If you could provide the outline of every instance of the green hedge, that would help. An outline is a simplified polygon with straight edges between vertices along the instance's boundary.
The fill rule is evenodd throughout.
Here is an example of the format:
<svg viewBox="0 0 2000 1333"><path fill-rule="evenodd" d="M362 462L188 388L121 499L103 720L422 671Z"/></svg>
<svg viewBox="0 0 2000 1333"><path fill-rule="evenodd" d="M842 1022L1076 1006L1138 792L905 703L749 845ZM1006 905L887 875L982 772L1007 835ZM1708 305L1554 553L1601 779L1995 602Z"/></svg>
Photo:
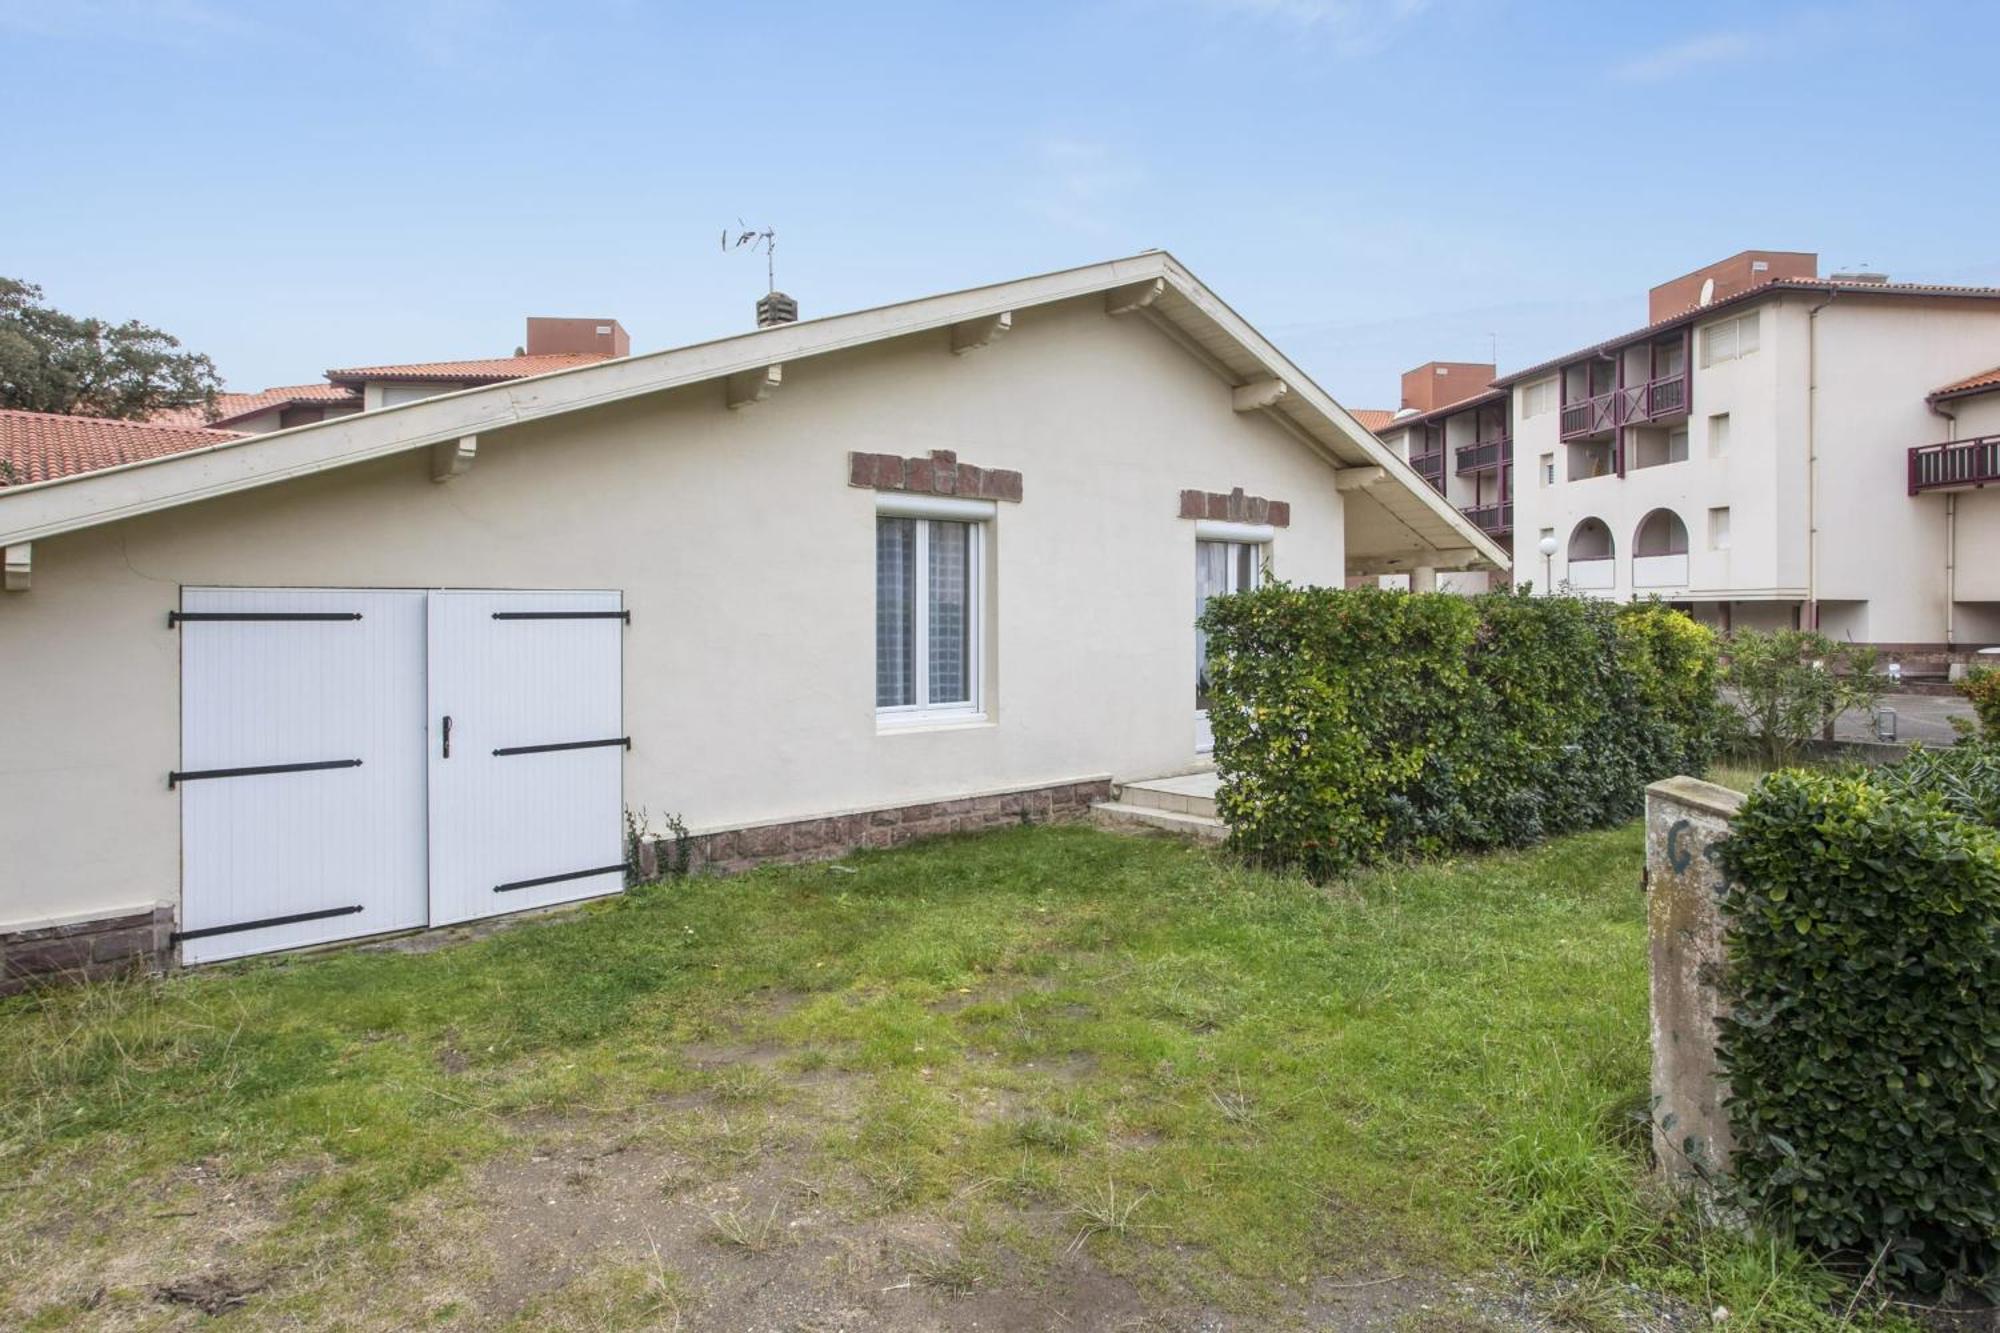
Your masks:
<svg viewBox="0 0 2000 1333"><path fill-rule="evenodd" d="M1962 754L1935 753L1886 772L1840 776L1793 771L1772 774L1751 793L1722 846L1731 1016L1724 1022L1720 1054L1732 1088L1736 1188L1747 1209L1775 1228L1860 1269L1875 1265L1898 1285L1928 1294L1964 1288L2000 1296L2000 877L2000 835L1967 815L1992 807L1999 764L1968 746Z"/></svg>
<svg viewBox="0 0 2000 1333"><path fill-rule="evenodd" d="M1208 636L1215 757L1222 779L1218 802L1235 848L1265 863L1293 865L1321 878L1387 855L1426 854L1528 844L1551 835L1629 818L1640 812L1646 782L1678 772L1701 773L1713 756L1722 723L1715 637L1687 617L1656 603L1621 606L1587 599L1498 593L1478 597L1273 585L1212 601L1202 621Z"/></svg>

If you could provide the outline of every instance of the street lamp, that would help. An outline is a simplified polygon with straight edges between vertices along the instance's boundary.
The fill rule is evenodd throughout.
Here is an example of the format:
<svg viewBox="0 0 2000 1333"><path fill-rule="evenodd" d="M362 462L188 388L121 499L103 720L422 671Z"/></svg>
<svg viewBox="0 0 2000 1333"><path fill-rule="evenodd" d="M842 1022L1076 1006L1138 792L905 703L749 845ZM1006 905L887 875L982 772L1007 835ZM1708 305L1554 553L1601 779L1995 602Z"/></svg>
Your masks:
<svg viewBox="0 0 2000 1333"><path fill-rule="evenodd" d="M1539 549L1544 558L1545 573L1544 590L1546 596L1552 585L1552 577L1550 572L1552 558L1557 549L1558 543L1552 534L1543 536L1539 542Z"/></svg>

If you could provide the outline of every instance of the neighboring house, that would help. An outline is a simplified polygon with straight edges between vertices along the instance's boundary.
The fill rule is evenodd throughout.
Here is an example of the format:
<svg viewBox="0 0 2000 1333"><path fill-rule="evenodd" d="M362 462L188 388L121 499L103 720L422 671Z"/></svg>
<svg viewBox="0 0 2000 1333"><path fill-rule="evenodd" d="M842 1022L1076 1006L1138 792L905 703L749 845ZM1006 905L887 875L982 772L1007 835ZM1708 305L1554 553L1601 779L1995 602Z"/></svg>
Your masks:
<svg viewBox="0 0 2000 1333"><path fill-rule="evenodd" d="M310 424L359 411L395 406L458 390L519 379L630 355L630 337L616 319L527 317L525 343L513 356L442 362L368 366L326 371L326 383L274 387L253 393L222 393L211 407L172 409L149 418L148 424L207 427L256 434Z"/></svg>
<svg viewBox="0 0 2000 1333"><path fill-rule="evenodd" d="M1482 366L1435 362L1404 376L1406 412L1380 434L1488 534L1511 545L1515 582L1623 599L1659 595L1717 626L1816 626L1836 638L1881 645L1897 653L1950 657L2000 637L2000 493L1979 489L2000 479L1986 433L2000 433L2000 419L1979 415L1993 398L1978 372L2000 361L2000 289L1893 283L1873 273L1817 277L1817 257L1806 252L1746 251L1653 288L1648 326L1499 378Z"/></svg>
<svg viewBox="0 0 2000 1333"><path fill-rule="evenodd" d="M13 974L73 964L104 971L136 954L194 962L460 921L618 891L623 880L623 810L684 818L697 865L818 856L949 830L1079 813L1118 780L1199 767L1202 598L1274 575L1331 584L1350 573L1500 565L1502 553L1170 255L1151 254L492 385L0 491L10 591L0 598L0 671L17 703L0 727L0 953Z"/></svg>

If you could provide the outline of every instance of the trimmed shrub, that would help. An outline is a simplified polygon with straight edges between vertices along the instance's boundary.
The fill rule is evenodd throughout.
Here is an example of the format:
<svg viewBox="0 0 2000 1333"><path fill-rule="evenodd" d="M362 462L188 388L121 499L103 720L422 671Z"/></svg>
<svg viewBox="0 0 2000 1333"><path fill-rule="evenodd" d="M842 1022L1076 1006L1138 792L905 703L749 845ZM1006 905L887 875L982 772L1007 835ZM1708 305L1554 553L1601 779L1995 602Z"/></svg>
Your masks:
<svg viewBox="0 0 2000 1333"><path fill-rule="evenodd" d="M1957 689L1973 706L1982 738L2000 743L2000 670L1983 666L1974 666L1957 685Z"/></svg>
<svg viewBox="0 0 2000 1333"><path fill-rule="evenodd" d="M1648 780L1707 767L1722 727L1714 636L1702 626L1657 602L1624 606L1572 597L1533 597L1509 591L1474 597L1271 584L1253 592L1212 600L1202 622L1208 636L1215 757L1222 781L1217 803L1235 848L1261 862L1295 866L1320 879L1387 855L1419 855L1524 845L1555 834L1636 816Z"/></svg>
<svg viewBox="0 0 2000 1333"><path fill-rule="evenodd" d="M1993 1295L2000 1275L2000 835L1956 812L1924 783L1957 774L1976 782L1992 760L1920 758L1910 770L1836 776L1789 770L1768 776L1747 798L1719 855L1731 881L1724 893L1731 1014L1722 1025L1720 1056L1732 1089L1730 1112L1736 1138L1735 1187L1744 1206L1767 1225L1859 1270L1875 1265L1894 1284L1929 1295L1971 1290Z"/></svg>

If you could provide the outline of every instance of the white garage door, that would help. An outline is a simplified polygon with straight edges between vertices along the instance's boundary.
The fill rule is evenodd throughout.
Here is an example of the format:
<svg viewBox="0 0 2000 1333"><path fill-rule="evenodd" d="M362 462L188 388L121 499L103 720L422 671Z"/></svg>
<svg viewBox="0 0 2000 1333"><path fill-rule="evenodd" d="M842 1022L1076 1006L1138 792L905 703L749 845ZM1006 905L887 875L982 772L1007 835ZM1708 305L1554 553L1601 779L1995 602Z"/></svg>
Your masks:
<svg viewBox="0 0 2000 1333"><path fill-rule="evenodd" d="M622 599L618 593L495 593L312 589L189 589L182 608L182 764L170 780L181 791L183 832L182 960L195 963L480 917L617 891L622 885Z"/></svg>
<svg viewBox="0 0 2000 1333"><path fill-rule="evenodd" d="M621 785L624 750L620 667L624 612L617 592L447 592L430 595L431 829L430 900L431 924L441 925L615 892L622 888L624 869Z"/></svg>
<svg viewBox="0 0 2000 1333"><path fill-rule="evenodd" d="M419 926L427 919L424 735L425 595L420 591L189 588L181 609L182 739L180 768L170 779L180 792L183 832L182 959L195 963Z"/></svg>

